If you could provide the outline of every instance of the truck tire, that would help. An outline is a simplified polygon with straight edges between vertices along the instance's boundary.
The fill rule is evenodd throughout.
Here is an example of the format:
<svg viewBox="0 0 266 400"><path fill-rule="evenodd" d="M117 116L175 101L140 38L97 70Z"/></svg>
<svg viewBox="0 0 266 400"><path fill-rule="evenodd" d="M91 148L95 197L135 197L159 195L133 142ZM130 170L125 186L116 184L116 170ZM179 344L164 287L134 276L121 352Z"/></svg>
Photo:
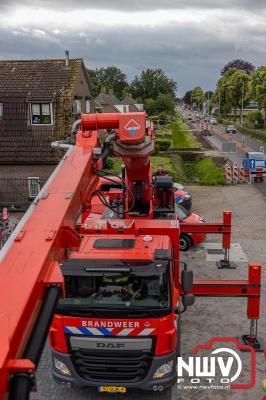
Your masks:
<svg viewBox="0 0 266 400"><path fill-rule="evenodd" d="M179 250L182 251L188 251L192 246L192 240L189 236L185 234L181 234L180 236L179 245Z"/></svg>

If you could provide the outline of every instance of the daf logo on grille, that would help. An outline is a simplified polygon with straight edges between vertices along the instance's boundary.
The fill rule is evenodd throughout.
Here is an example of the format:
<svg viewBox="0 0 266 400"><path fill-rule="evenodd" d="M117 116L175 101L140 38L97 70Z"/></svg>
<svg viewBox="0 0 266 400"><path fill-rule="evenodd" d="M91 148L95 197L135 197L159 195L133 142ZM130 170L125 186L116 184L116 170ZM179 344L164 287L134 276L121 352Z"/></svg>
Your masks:
<svg viewBox="0 0 266 400"><path fill-rule="evenodd" d="M96 346L97 348L112 349L117 349L125 347L125 344L123 343L111 343L113 342L106 343L102 342L98 342L97 344L96 342Z"/></svg>

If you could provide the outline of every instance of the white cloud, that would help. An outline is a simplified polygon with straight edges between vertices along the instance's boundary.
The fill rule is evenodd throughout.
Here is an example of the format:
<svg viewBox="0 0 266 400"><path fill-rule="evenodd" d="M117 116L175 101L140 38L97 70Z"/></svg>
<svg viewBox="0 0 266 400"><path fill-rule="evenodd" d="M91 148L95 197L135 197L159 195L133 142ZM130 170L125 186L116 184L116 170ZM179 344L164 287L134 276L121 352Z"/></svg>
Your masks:
<svg viewBox="0 0 266 400"><path fill-rule="evenodd" d="M257 65L265 63L266 41L265 9L261 8L259 13L254 14L255 4L266 3L266 0L256 0L248 7L249 0L215 0L153 0L137 0L123 1L123 8L118 9L117 0L82 1L77 5L83 9L72 8L71 2L57 0L56 8L52 7L52 1L34 0L34 9L31 5L32 1L25 5L25 0L15 6L0 11L0 30L1 58L22 58L63 57L63 51L69 48L71 57L83 57L91 68L109 65L116 65L122 69L132 78L143 69L149 67L155 68L160 67L178 82L178 87L183 91L199 84L208 89L213 89L220 70L224 64L234 58L243 58ZM244 5L240 12L240 4ZM93 6L101 8L96 10ZM211 6L215 3L216 8Z"/></svg>

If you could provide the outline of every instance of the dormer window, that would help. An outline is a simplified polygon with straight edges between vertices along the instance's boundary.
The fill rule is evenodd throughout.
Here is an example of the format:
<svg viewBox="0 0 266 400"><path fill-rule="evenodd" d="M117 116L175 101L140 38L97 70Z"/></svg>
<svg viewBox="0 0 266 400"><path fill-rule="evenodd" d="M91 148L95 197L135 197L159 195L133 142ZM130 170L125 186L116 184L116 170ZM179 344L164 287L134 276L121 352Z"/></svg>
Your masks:
<svg viewBox="0 0 266 400"><path fill-rule="evenodd" d="M30 106L30 111L31 125L50 125L53 123L52 108L52 104L50 103L31 103Z"/></svg>

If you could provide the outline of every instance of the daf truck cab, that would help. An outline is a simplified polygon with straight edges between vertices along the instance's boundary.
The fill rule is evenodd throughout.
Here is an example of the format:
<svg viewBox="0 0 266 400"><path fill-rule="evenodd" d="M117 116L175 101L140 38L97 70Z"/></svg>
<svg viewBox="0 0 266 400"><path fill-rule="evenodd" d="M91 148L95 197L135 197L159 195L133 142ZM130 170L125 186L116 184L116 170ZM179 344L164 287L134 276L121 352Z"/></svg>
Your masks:
<svg viewBox="0 0 266 400"><path fill-rule="evenodd" d="M54 378L57 382L68 386L87 387L95 387L101 392L125 392L130 389L156 390L160 385L160 390L170 387L176 381L176 360L180 350L180 335L179 316L175 314L179 296L175 283L171 241L168 236L158 235L126 235L96 236L84 236L79 252L73 251L61 265L61 269L65 282L65 298L59 302L50 333L50 343L52 347L53 365L52 370Z"/></svg>

